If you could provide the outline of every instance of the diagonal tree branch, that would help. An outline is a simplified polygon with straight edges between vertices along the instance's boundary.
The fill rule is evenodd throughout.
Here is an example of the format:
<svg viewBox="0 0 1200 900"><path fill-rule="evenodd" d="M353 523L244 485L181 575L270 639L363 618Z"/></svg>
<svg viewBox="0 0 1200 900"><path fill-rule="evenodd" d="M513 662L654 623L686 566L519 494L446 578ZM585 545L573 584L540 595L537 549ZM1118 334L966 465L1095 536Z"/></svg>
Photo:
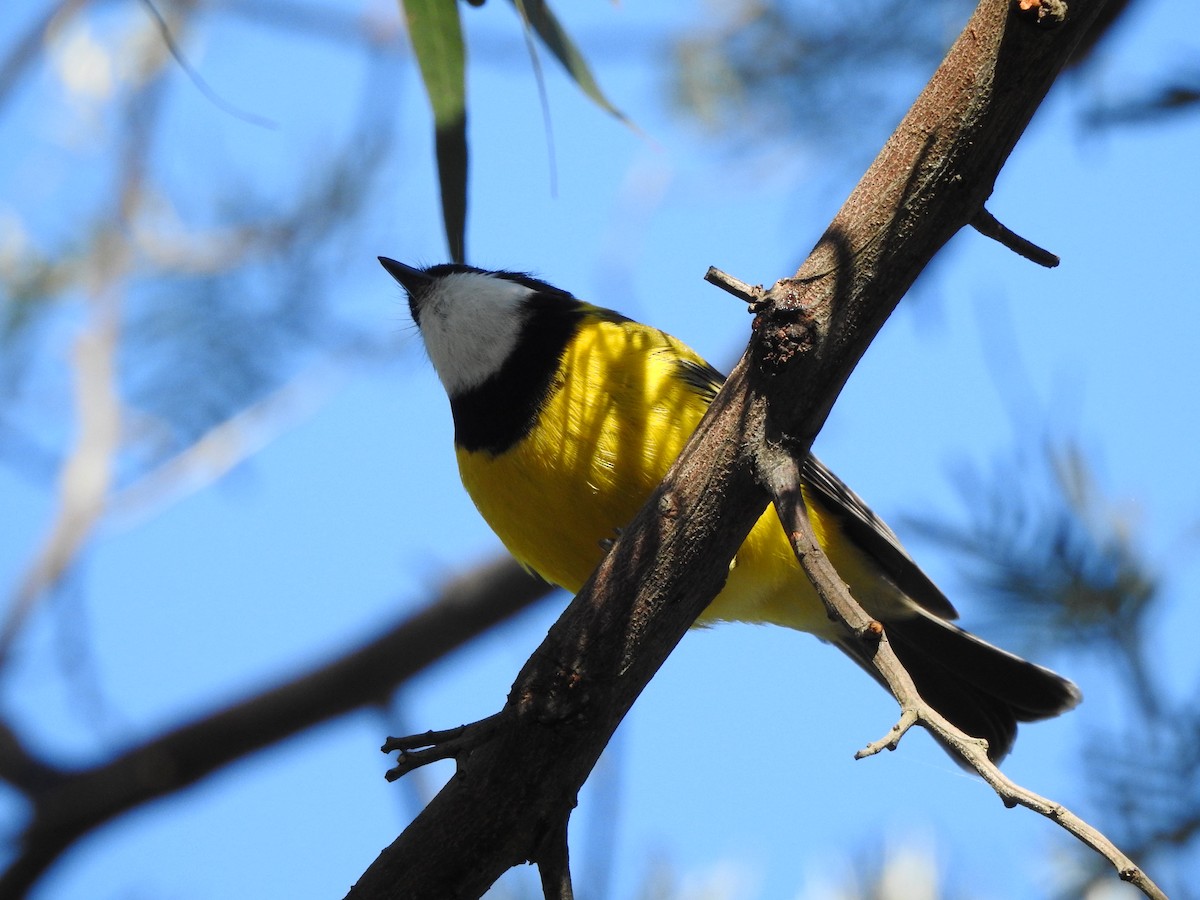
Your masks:
<svg viewBox="0 0 1200 900"><path fill-rule="evenodd" d="M908 672L889 645L883 626L872 620L854 600L816 540L802 493L799 461L785 453L762 454L771 457L768 470L764 473L782 524L791 539L795 553L832 619L839 622L860 640L876 645L872 663L902 707L901 718L888 735L856 753L856 759L874 755L885 749L894 749L908 729L919 723L971 766L1010 808L1019 804L1052 820L1111 863L1121 879L1134 885L1152 900L1167 900L1165 893L1129 858L1104 835L1064 806L1024 788L1003 775L987 754L987 742L960 731L920 697Z"/></svg>
<svg viewBox="0 0 1200 900"><path fill-rule="evenodd" d="M1013 4L1008 0L983 0L958 40L795 277L777 283L759 305L751 345L671 471L516 678L498 727L458 757L458 774L365 873L349 895L354 899L478 897L510 866L539 858L545 835L562 827L589 772L624 714L689 626L723 584L729 561L767 504L767 495L757 479L758 451L776 447L796 456L806 452L852 369L917 275L951 236L978 216L1008 155L1084 31L1104 6L1104 0Z"/></svg>

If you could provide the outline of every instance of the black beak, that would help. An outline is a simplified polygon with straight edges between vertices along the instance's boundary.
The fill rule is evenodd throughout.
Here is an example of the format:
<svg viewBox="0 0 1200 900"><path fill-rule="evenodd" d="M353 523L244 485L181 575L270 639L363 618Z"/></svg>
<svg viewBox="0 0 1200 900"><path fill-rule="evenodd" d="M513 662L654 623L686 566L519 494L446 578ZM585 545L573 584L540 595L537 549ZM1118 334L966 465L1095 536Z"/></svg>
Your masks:
<svg viewBox="0 0 1200 900"><path fill-rule="evenodd" d="M414 268L386 257L380 256L379 261L388 273L412 295L431 284L433 279L421 269Z"/></svg>
<svg viewBox="0 0 1200 900"><path fill-rule="evenodd" d="M410 311L414 321L420 326L420 313L421 299L426 290L433 283L433 278L423 270L412 267L386 257L380 256L379 261L385 269L407 292Z"/></svg>

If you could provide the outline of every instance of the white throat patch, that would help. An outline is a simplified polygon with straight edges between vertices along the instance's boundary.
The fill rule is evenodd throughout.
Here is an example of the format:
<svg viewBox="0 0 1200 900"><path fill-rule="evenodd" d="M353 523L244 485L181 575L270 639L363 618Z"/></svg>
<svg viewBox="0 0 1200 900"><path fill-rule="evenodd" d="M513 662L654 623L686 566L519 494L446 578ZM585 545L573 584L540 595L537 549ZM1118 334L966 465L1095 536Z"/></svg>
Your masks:
<svg viewBox="0 0 1200 900"><path fill-rule="evenodd" d="M516 348L526 316L522 308L523 301L534 293L529 287L486 273L458 272L439 277L422 297L419 326L430 359L448 395L454 397L479 386L498 372Z"/></svg>

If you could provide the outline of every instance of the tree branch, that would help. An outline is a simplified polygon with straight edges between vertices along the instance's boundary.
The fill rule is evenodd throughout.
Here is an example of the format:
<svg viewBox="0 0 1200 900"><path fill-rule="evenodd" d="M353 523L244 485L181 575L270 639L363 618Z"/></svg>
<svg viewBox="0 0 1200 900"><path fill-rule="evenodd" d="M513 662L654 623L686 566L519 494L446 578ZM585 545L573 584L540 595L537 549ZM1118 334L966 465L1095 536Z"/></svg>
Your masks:
<svg viewBox="0 0 1200 900"><path fill-rule="evenodd" d="M90 293L91 325L77 340L73 355L75 408L78 432L73 448L63 462L58 477L58 508L50 531L19 580L0 626L0 668L4 664L21 628L38 605L68 571L104 513L116 463L121 427L121 406L117 386L117 374L119 305L116 288L120 271L108 271L100 279L104 282ZM124 270L128 254L108 245L107 261L114 270Z"/></svg>
<svg viewBox="0 0 1200 900"><path fill-rule="evenodd" d="M913 682L887 641L885 630L865 613L849 592L816 540L803 498L799 463L785 452L765 452L763 472L781 522L792 543L795 554L833 620L839 622L858 639L872 641L877 648L871 661L901 706L901 716L888 735L855 754L860 759L897 746L904 734L915 724L922 725L978 773L1009 808L1019 804L1052 820L1110 862L1121 879L1140 889L1149 899L1168 900L1155 883L1102 833L1063 806L1028 790L1007 778L989 758L987 742L960 731L921 698Z"/></svg>
<svg viewBox="0 0 1200 900"><path fill-rule="evenodd" d="M478 897L509 867L538 857L541 837L570 811L575 796L622 717L683 634L724 583L730 560L767 504L767 496L755 477L756 449L775 445L796 456L806 452L850 372L909 286L940 247L979 213L1005 160L1082 33L1103 6L1103 0L1073 0L1065 19L1023 15L1007 0L983 0L952 50L794 278L781 281L765 295L749 347L678 460L517 677L504 710L508 723L459 762L458 774L368 869L349 894L353 899Z"/></svg>

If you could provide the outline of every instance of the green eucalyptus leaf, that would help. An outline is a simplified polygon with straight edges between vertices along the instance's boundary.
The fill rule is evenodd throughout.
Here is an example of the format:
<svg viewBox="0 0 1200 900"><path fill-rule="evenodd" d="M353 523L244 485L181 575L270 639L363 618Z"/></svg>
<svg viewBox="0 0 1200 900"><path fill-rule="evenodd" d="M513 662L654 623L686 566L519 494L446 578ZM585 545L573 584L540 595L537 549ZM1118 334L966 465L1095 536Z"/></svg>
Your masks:
<svg viewBox="0 0 1200 900"><path fill-rule="evenodd" d="M445 231L452 259L458 262L465 262L465 230L467 199L468 152L466 135L465 48L457 3L452 0L401 0L410 38L434 115L436 154Z"/></svg>
<svg viewBox="0 0 1200 900"><path fill-rule="evenodd" d="M555 56L584 93L603 109L624 122L628 122L626 116L609 101L600 88L581 52L551 10L543 0L512 0L518 11L529 24L545 45Z"/></svg>

